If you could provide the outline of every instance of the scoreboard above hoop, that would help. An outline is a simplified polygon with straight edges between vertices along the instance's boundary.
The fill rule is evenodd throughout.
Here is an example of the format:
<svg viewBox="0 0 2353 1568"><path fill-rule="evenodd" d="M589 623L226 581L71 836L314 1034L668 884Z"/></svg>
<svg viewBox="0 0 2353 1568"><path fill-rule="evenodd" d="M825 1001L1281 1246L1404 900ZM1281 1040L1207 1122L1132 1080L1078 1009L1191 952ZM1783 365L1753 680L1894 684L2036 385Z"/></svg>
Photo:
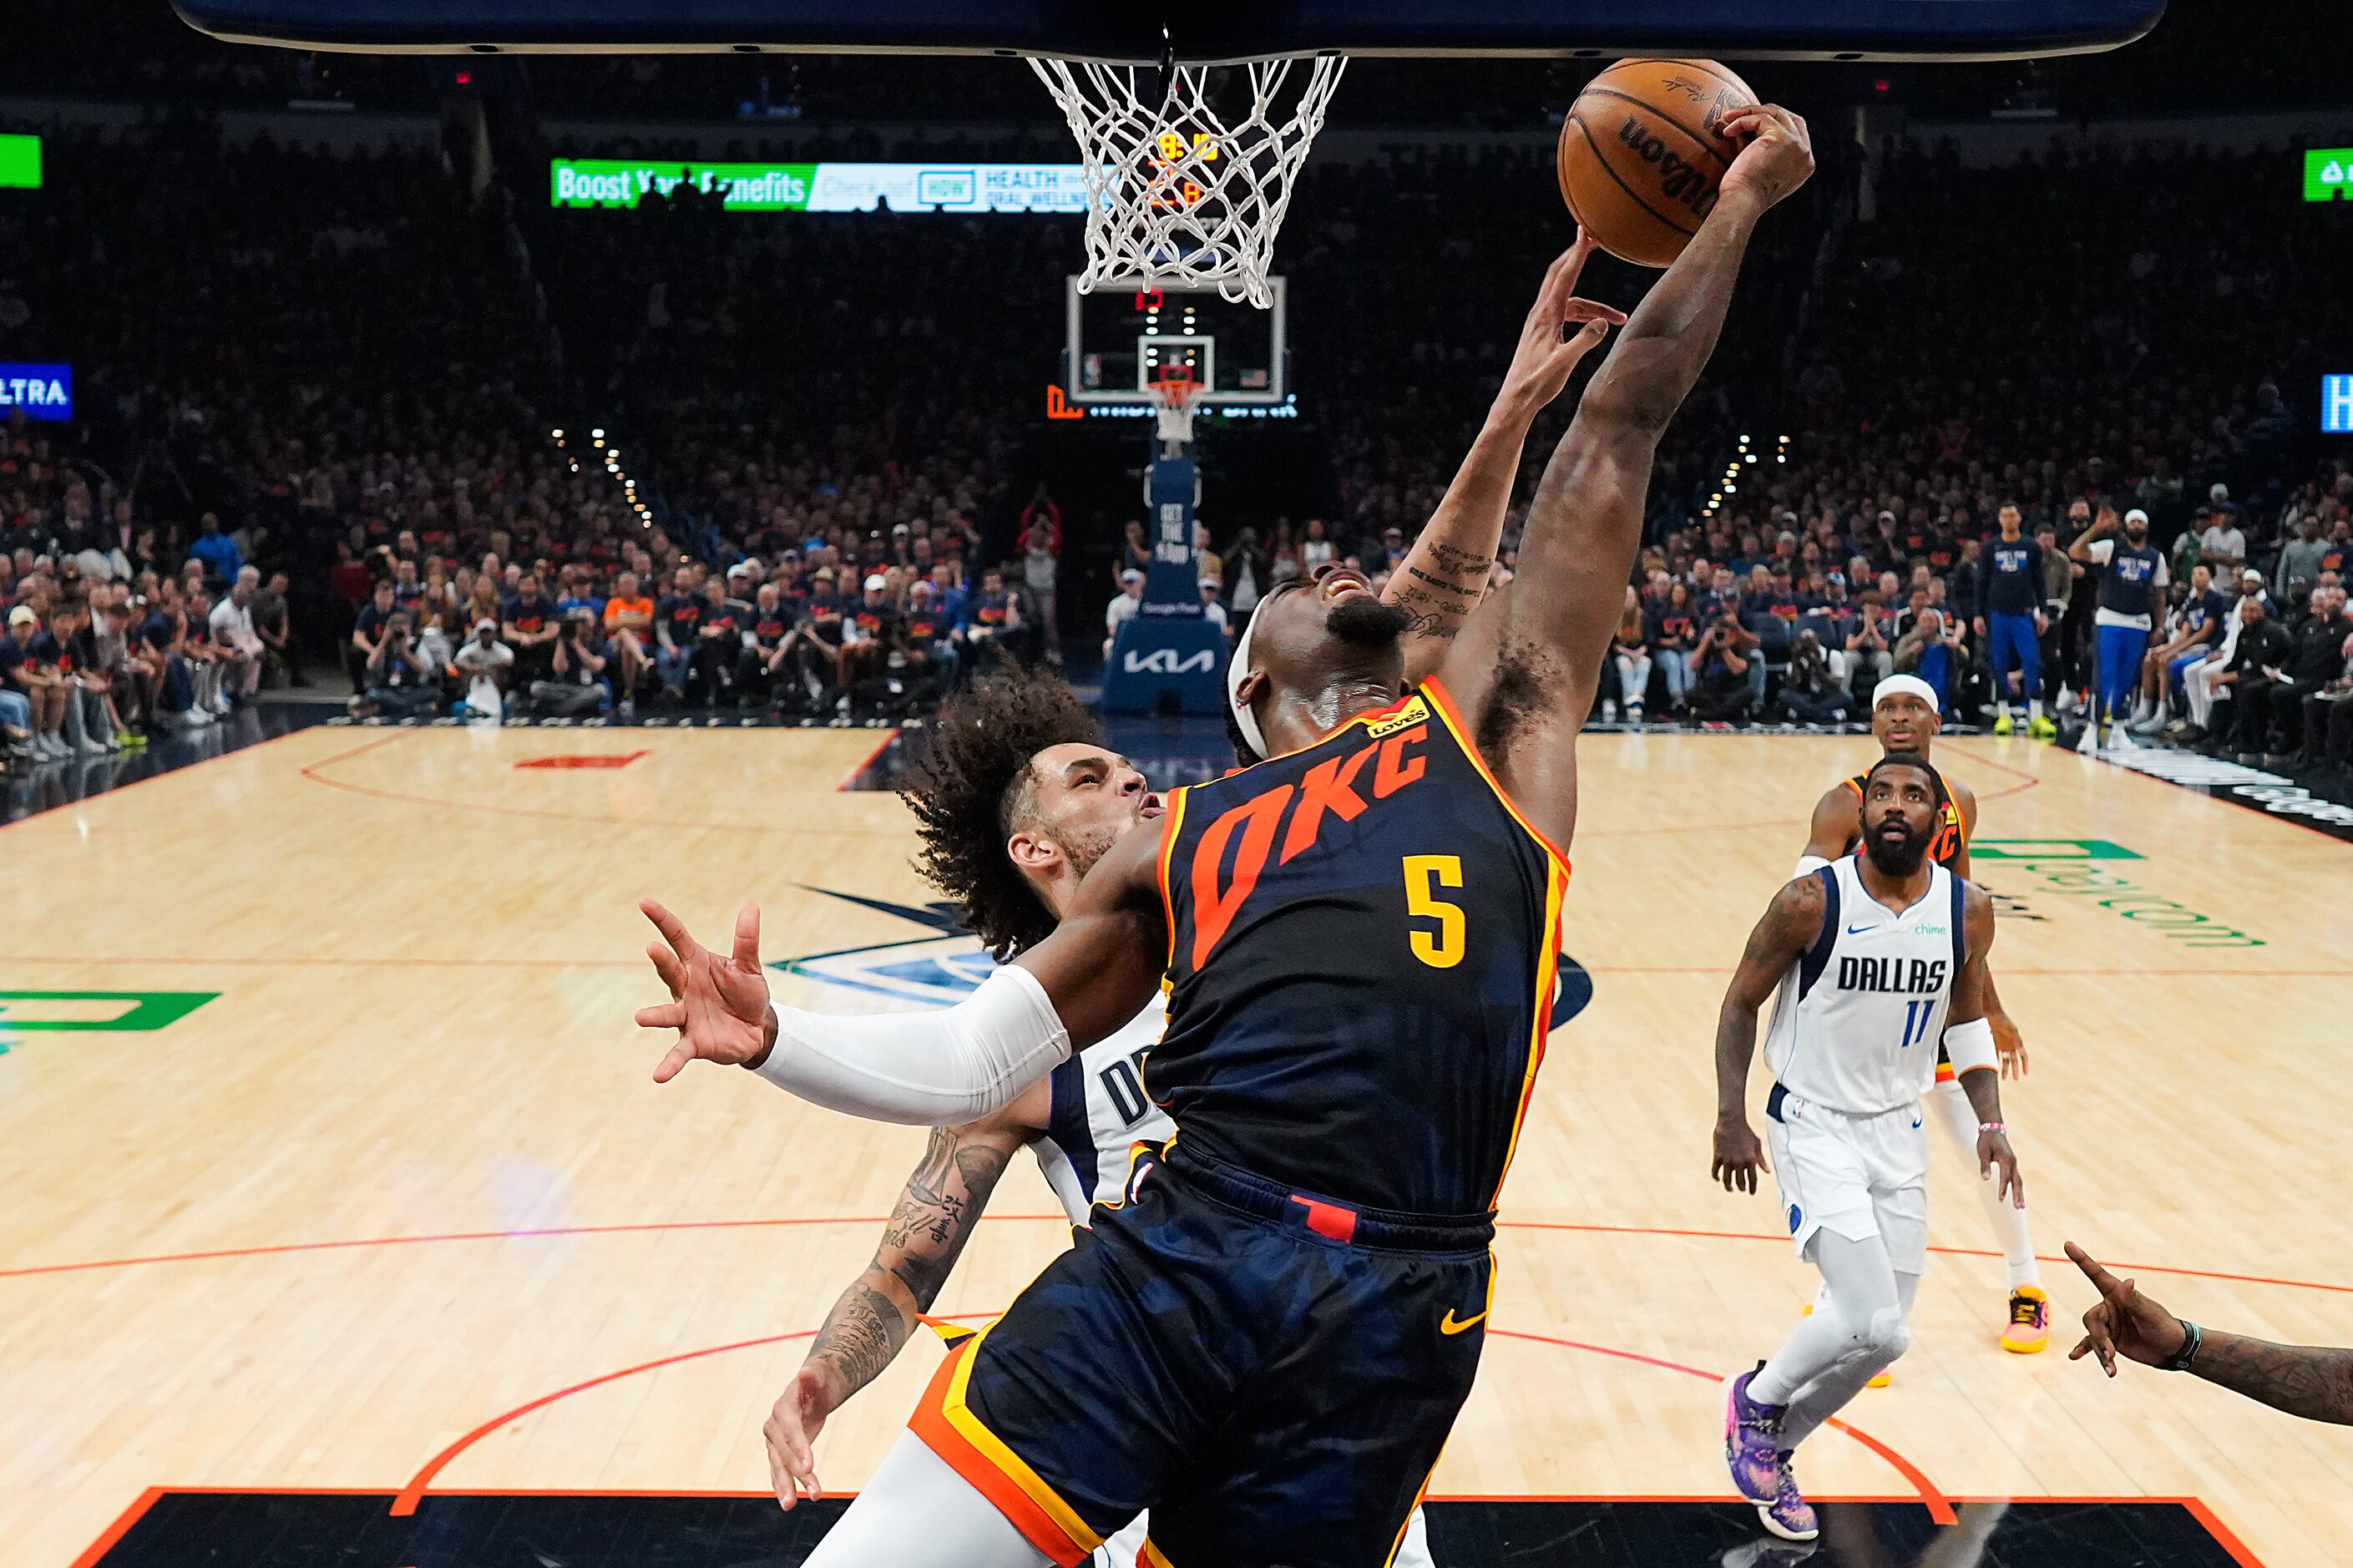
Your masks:
<svg viewBox="0 0 2353 1568"><path fill-rule="evenodd" d="M233 41L356 51L507 52L700 50L1001 54L1150 65L1168 50L1180 64L1214 64L1271 57L1333 53L1374 56L1702 56L1723 58L1992 59L2094 51L2127 44L2157 25L2164 0L1671 0L1634 6L1619 0L1481 0L1473 5L1429 0L1294 0L1277 7L1213 3L1191 7L1163 35L1161 8L1055 0L699 0L688 6L667 0L174 0L182 17L202 31Z"/></svg>

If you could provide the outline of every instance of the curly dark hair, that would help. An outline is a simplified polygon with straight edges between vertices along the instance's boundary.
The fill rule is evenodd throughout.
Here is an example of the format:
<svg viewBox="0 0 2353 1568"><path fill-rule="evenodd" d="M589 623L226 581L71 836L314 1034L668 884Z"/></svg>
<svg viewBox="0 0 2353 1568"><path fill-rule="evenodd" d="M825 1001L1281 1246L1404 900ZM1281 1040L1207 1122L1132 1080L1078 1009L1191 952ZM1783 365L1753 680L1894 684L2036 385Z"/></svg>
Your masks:
<svg viewBox="0 0 2353 1568"><path fill-rule="evenodd" d="M1062 743L1103 743L1098 716L1057 676L1018 667L979 680L944 704L928 730L929 750L902 796L914 816L923 848L913 862L920 874L961 908L965 922L999 963L1042 940L1056 925L1056 919L1007 856L1006 841L1024 810L1031 758L1045 748Z"/></svg>

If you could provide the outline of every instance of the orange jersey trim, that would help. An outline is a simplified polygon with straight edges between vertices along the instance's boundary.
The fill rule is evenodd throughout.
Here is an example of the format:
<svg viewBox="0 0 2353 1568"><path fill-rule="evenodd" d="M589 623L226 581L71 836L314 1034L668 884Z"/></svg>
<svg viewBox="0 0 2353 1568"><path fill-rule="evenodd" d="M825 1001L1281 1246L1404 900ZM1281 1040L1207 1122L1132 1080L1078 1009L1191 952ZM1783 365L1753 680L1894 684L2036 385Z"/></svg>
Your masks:
<svg viewBox="0 0 2353 1568"><path fill-rule="evenodd" d="M1166 952L1164 963L1164 989L1166 973L1173 969L1177 942L1177 921L1174 907L1172 874L1173 859L1181 832L1189 789L1179 788L1169 795L1164 803L1162 837L1158 859L1159 888L1166 932Z"/></svg>
<svg viewBox="0 0 2353 1568"><path fill-rule="evenodd" d="M1488 1205L1494 1209L1514 1159L1532 1100L1536 1077L1545 1054L1556 985L1563 910L1570 872L1567 864L1556 855L1548 877L1542 947L1535 994L1535 1012L1523 1084L1505 1156Z"/></svg>
<svg viewBox="0 0 2353 1568"><path fill-rule="evenodd" d="M1424 679L1419 689L1453 737L1459 748L1514 819L1542 847L1566 875L1571 866L1567 853L1528 820L1489 767L1470 737L1468 730L1451 696L1434 676Z"/></svg>
<svg viewBox="0 0 2353 1568"><path fill-rule="evenodd" d="M1031 1543L1061 1568L1079 1568L1103 1542L1046 1481L979 1421L966 1405L967 1385L975 1354L989 1330L986 1328L950 1349L908 1423L914 1435L985 1497Z"/></svg>

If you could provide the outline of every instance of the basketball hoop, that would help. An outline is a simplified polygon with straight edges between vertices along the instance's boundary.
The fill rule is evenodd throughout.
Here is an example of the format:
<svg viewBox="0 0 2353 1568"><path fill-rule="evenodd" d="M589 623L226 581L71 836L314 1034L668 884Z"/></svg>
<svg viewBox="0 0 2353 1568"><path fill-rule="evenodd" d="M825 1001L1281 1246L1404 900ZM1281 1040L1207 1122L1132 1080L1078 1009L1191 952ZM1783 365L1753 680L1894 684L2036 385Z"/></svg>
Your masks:
<svg viewBox="0 0 2353 1568"><path fill-rule="evenodd" d="M1271 248L1300 168L1324 118L1346 58L1327 54L1309 60L1284 58L1248 61L1238 67L1179 66L1167 59L1157 68L1049 58L1029 62L1061 108L1078 143L1089 203L1082 293L1109 278L1139 275L1155 283L1214 286L1226 300L1267 308Z"/></svg>
<svg viewBox="0 0 2353 1568"><path fill-rule="evenodd" d="M1151 395L1155 404L1156 437L1165 449L1172 446L1187 446L1191 442L1195 403L1201 389L1187 366L1170 365L1151 383Z"/></svg>

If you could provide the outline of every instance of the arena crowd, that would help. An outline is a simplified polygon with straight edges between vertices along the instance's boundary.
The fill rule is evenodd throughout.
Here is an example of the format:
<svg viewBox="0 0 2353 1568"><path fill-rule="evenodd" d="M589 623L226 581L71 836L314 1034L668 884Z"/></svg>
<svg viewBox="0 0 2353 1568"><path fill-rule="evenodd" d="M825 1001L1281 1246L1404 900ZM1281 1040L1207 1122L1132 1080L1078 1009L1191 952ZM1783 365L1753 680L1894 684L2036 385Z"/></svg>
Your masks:
<svg viewBox="0 0 2353 1568"><path fill-rule="evenodd" d="M707 710L821 723L913 717L989 658L1093 657L1143 563L1116 509L1056 510L1065 452L1035 435L1030 351L1057 334L1056 276L1078 247L1069 220L726 216L682 201L621 214L548 214L513 166L476 191L444 147L335 156L222 139L200 113L180 109L113 137L52 132L52 189L0 215L15 265L0 282L0 353L87 364L77 426L13 426L0 486L9 643L0 715L35 752L136 742L327 661L347 676L360 711L639 715ZM2089 694L2102 631L2094 562L2070 557L2145 522L2168 579L2126 694L2132 727L2243 753L2344 758L2343 649L2327 658L2353 488L2310 437L2311 346L2346 327L2331 267L2345 217L2318 210L2294 228L2211 222L2181 246L2181 216L2242 207L2263 156L2171 147L2056 151L1990 170L1906 144L1875 160L1876 223L1825 179L1818 209L1767 233L1714 367L1661 456L1646 551L1604 688L1605 719L1807 725L1855 721L1879 675L1920 671L1959 721L2043 730ZM1323 504L1283 514L1228 486L1205 503L1204 599L1233 629L1277 579L1332 559L1390 567L1441 496L1509 349L1520 301L1450 278L1534 279L1562 235L1541 149L1401 147L1369 161L1309 166L1282 240L1294 294L1301 455L1329 474ZM610 410L610 443L557 442L558 407ZM2011 506L2041 590L1993 568ZM2001 237L2027 237L2063 266L2000 265ZM1602 263L1590 291L1630 294L1640 279ZM1567 405L1530 442L1525 496ZM1433 247L1426 215L1443 198L1451 227Z"/></svg>

